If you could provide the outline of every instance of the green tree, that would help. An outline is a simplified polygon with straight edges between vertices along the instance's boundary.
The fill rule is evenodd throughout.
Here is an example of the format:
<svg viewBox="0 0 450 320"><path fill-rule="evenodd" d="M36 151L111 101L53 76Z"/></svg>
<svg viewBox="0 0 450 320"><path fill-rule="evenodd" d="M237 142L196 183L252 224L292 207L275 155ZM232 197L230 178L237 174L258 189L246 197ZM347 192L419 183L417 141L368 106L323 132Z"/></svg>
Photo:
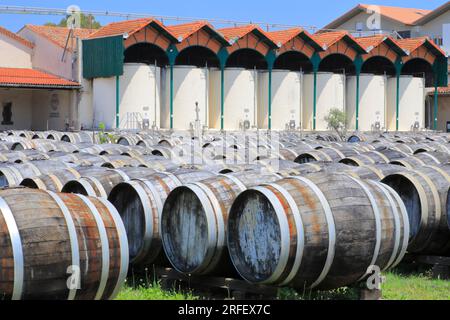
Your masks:
<svg viewBox="0 0 450 320"><path fill-rule="evenodd" d="M101 25L96 19L93 15L88 15L81 13L81 28L93 29L97 29L101 28ZM52 22L48 22L43 25L47 26L50 26L67 27L67 18L63 18L58 24L56 24Z"/></svg>
<svg viewBox="0 0 450 320"><path fill-rule="evenodd" d="M341 111L342 110L336 108L332 108L324 119L327 123L329 129L334 131L339 135L341 139L345 139L346 131L346 116L345 112Z"/></svg>

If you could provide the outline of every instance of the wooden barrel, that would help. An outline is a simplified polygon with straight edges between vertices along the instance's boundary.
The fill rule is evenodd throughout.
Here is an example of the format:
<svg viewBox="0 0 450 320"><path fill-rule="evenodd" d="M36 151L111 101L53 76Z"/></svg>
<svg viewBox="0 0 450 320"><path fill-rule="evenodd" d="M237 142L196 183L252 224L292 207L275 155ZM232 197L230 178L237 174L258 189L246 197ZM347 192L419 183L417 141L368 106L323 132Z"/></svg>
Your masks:
<svg viewBox="0 0 450 320"><path fill-rule="evenodd" d="M140 166L145 166L145 167L160 171L168 171L170 172L175 170L179 168L179 165L175 163L168 159L159 156L147 155L142 155L144 156L136 157L136 160L140 161Z"/></svg>
<svg viewBox="0 0 450 320"><path fill-rule="evenodd" d="M441 152L423 152L407 157L391 161L391 164L401 165L409 169L413 169L421 166L428 165L441 165L449 163L450 159L450 154Z"/></svg>
<svg viewBox="0 0 450 320"><path fill-rule="evenodd" d="M161 234L165 253L172 266L181 273L200 275L230 275L232 269L226 248L226 239L228 212L235 198L247 188L261 183L281 179L279 175L272 173L266 173L259 171L251 171L232 174L222 175L193 183L189 183L177 188L171 192L165 202L161 218Z"/></svg>
<svg viewBox="0 0 450 320"><path fill-rule="evenodd" d="M161 139L158 141L158 145L165 147L172 148L177 145L182 144L183 140L180 138L174 137L170 137L172 138L165 138Z"/></svg>
<svg viewBox="0 0 450 320"><path fill-rule="evenodd" d="M299 155L294 161L298 163L306 163L310 162L321 161L336 162L345 158L355 156L360 153L350 148L342 148L326 147L318 150L310 151Z"/></svg>
<svg viewBox="0 0 450 320"><path fill-rule="evenodd" d="M125 280L128 268L128 244L123 224L115 208L108 201L69 194L58 194L41 190L25 189L9 189L0 191L0 243L2 255L0 262L0 296L4 299L22 300L58 299L81 300L112 299L117 295Z"/></svg>
<svg viewBox="0 0 450 320"><path fill-rule="evenodd" d="M347 157L339 161L339 162L344 164L358 166L382 163L386 164L397 159L400 159L408 156L407 154L399 151L387 148L379 149L359 154L355 156Z"/></svg>
<svg viewBox="0 0 450 320"><path fill-rule="evenodd" d="M101 164L102 167L106 167L111 169L115 169L125 167L138 167L142 165L142 162L134 158L128 156L120 155L106 155L102 156L105 160L105 162Z"/></svg>
<svg viewBox="0 0 450 320"><path fill-rule="evenodd" d="M28 149L30 150L15 151L1 152L0 155L0 161L4 162L15 163L21 163L27 161L44 160L48 160L50 157L46 154L42 152L36 150Z"/></svg>
<svg viewBox="0 0 450 320"><path fill-rule="evenodd" d="M74 193L81 194L86 196L99 197L106 199L113 188L122 182L137 178L144 178L155 174L155 170L140 167L138 170L125 170L124 168L104 170L98 170L89 172L89 174L73 180L68 181L63 187L61 191L68 193Z"/></svg>
<svg viewBox="0 0 450 320"><path fill-rule="evenodd" d="M46 139L50 140L61 141L62 137L66 134L64 132L54 131L49 131L44 135L46 135Z"/></svg>
<svg viewBox="0 0 450 320"><path fill-rule="evenodd" d="M37 189L46 190L56 192L61 192L65 184L70 181L79 179L83 176L88 176L91 174L96 174L98 175L101 171L105 172L109 169L103 168L99 169L98 167L76 167L72 168L68 168L60 170L47 174L29 178L25 178L19 185L30 188Z"/></svg>
<svg viewBox="0 0 450 320"><path fill-rule="evenodd" d="M0 187L7 187L18 186L24 178L30 178L38 176L62 169L72 167L68 164L60 161L54 160L39 160L37 161L33 161L16 164L12 164L0 165Z"/></svg>
<svg viewBox="0 0 450 320"><path fill-rule="evenodd" d="M261 284L280 285L287 285L300 289L333 289L350 285L366 278L368 266L378 265L382 271L394 266L400 262L406 252L408 241L408 221L405 207L398 195L390 188L378 182L367 180L363 180L340 174L318 173L307 178L301 177L294 177L252 188L240 194L231 208L228 225L228 248L233 263L240 275L249 282Z"/></svg>
<svg viewBox="0 0 450 320"><path fill-rule="evenodd" d="M166 173L160 172L148 177L144 179L137 179L122 183L116 186L111 192L108 199L116 207L124 222L128 237L130 252L130 260L133 265L138 266L144 266L159 261L163 260L159 221L163 207L164 202L171 191L182 184L206 179L215 175L211 172L194 170L179 170L173 173Z"/></svg>
<svg viewBox="0 0 450 320"><path fill-rule="evenodd" d="M133 134L128 134L126 135L121 135L117 140L117 144L128 146L135 146L139 144L142 140L142 139L139 135Z"/></svg>
<svg viewBox="0 0 450 320"><path fill-rule="evenodd" d="M400 196L403 200L407 209L409 219L411 228L411 236L408 251L412 253L429 254L446 254L450 253L450 232L447 226L447 215L448 215L446 203L448 195L448 190L450 186L450 166L424 166L418 168L386 176L382 182L392 187Z"/></svg>
<svg viewBox="0 0 450 320"><path fill-rule="evenodd" d="M93 143L94 141L93 134L95 133L85 131L82 131L78 132L70 132L66 133L61 136L61 141L63 141L73 143Z"/></svg>

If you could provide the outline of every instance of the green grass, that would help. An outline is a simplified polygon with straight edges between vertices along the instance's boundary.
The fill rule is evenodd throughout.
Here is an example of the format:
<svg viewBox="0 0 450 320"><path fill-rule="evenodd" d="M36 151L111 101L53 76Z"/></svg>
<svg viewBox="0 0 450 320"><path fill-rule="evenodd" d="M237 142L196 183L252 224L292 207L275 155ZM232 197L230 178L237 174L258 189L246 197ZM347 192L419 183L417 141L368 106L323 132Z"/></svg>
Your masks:
<svg viewBox="0 0 450 320"><path fill-rule="evenodd" d="M431 279L429 272L414 274L408 274L406 275L395 271L386 274L386 282L382 286L383 299L390 300L450 300L450 280L439 280Z"/></svg>
<svg viewBox="0 0 450 320"><path fill-rule="evenodd" d="M189 293L182 293L176 290L163 290L159 284L156 282L150 285L140 285L133 287L126 285L124 287L121 291L116 298L116 300L195 300L199 298Z"/></svg>
<svg viewBox="0 0 450 320"><path fill-rule="evenodd" d="M405 272L399 269L384 274L386 280L382 285L382 295L384 300L450 300L450 281L431 279L431 271L413 272ZM175 288L171 290L163 290L157 281L148 285L144 284L144 281L140 280L140 284L136 284L133 286L127 285L118 295L117 300L195 300L201 298L189 293L183 293ZM354 288L349 288L345 287L334 290L326 291L296 290L285 288L279 290L278 299L283 300L354 300L358 299L358 291Z"/></svg>

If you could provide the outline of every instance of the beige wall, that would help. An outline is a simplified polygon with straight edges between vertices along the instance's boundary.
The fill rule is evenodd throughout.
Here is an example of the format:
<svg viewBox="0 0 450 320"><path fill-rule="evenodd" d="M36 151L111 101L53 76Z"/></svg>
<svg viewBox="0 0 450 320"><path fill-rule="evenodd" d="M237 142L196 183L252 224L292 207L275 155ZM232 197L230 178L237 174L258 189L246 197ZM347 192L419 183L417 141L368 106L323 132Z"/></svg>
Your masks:
<svg viewBox="0 0 450 320"><path fill-rule="evenodd" d="M33 68L39 69L70 80L77 80L77 69L76 64L72 64L73 54L67 51L62 62L62 60L64 49L58 46L46 38L39 35L24 27L19 33L19 35L27 39L35 44L34 53L32 59Z"/></svg>
<svg viewBox="0 0 450 320"><path fill-rule="evenodd" d="M0 67L13 68L31 68L32 63L31 62L32 49L0 33L0 51L1 55L0 62Z"/></svg>
<svg viewBox="0 0 450 320"><path fill-rule="evenodd" d="M443 24L450 24L450 11L447 11L447 12L436 18L424 25L419 27L419 31L421 35L426 35L432 37L430 38L442 37L443 27L442 29Z"/></svg>
<svg viewBox="0 0 450 320"><path fill-rule="evenodd" d="M341 29L345 30L356 31L356 24L361 21L363 26L363 31L367 31L370 30L367 25L367 22L371 16L371 15L364 12L357 15L352 18L336 28L334 29ZM381 30L386 31L406 31L411 29L411 27L382 17L381 20Z"/></svg>
<svg viewBox="0 0 450 320"><path fill-rule="evenodd" d="M31 128L33 130L59 130L65 130L65 123L69 121L70 117L69 111L71 104L71 91L65 90L34 90L32 97L32 116L33 116Z"/></svg>
<svg viewBox="0 0 450 320"><path fill-rule="evenodd" d="M6 89L0 89L0 130L8 130L13 129L17 130L24 129L30 129L32 121L32 113L31 109L32 103L32 90ZM3 117L2 115L3 111L3 105L8 102L12 102L12 119L13 125L2 125Z"/></svg>
<svg viewBox="0 0 450 320"><path fill-rule="evenodd" d="M449 120L450 122L450 95L446 95L448 96L439 96L438 101L438 130L440 130L446 132L446 125Z"/></svg>

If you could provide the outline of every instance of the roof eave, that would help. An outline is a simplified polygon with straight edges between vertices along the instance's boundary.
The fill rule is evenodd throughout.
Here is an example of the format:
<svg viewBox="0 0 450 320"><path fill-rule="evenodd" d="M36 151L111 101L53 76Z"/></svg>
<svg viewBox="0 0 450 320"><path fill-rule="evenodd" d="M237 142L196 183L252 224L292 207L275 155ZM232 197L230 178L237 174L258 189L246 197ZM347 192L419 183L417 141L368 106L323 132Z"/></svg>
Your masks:
<svg viewBox="0 0 450 320"><path fill-rule="evenodd" d="M0 88L17 88L38 89L56 89L67 90L80 89L83 87L80 85L53 85L31 84L11 83L0 83Z"/></svg>

